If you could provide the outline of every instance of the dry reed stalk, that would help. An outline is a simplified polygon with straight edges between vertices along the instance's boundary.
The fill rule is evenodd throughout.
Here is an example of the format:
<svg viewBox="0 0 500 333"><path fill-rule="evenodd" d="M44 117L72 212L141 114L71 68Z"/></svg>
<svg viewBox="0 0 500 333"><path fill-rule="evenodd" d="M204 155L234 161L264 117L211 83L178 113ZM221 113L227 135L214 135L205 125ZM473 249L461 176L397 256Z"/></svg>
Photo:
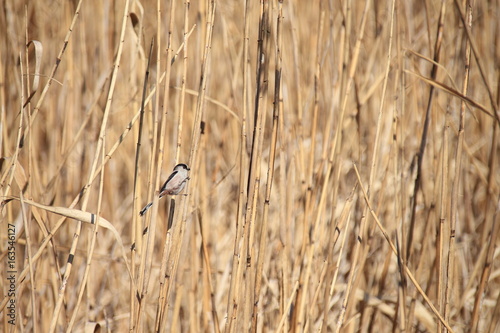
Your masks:
<svg viewBox="0 0 500 333"><path fill-rule="evenodd" d="M407 263L410 259L413 251L412 247L414 228L415 230L415 221L416 207L418 199L418 194L421 188L422 166L424 155L426 147L428 130L430 122L431 112L430 112L433 104L434 94L434 86L430 86L426 112L424 119L424 127L422 133L418 155L416 156L417 160L417 172L415 180L412 207L412 214L411 221L408 232L408 236L406 254L407 255L406 259ZM433 60L435 63L439 63L441 49L445 15L446 11L446 2L442 0L438 23L438 28L436 34L436 38L434 48L434 53ZM438 66L433 65L430 76L432 80L436 79L438 68Z"/></svg>
<svg viewBox="0 0 500 333"><path fill-rule="evenodd" d="M89 274L96 243L98 231L100 223L100 214L102 203L103 192L104 182L104 177L101 175L99 183L99 190L97 204L97 210L96 221L91 236L91 242L88 248L87 259L85 269L80 286L76 303L73 313L68 324L67 332L71 332L73 330L80 305L83 297L83 293L87 290L86 285L88 284L92 284L92 281L89 282ZM105 156L105 136L102 141L101 154L101 160L104 160ZM131 278L131 289L134 290L134 284Z"/></svg>
<svg viewBox="0 0 500 333"><path fill-rule="evenodd" d="M253 284L255 277L255 270L252 260L255 232L257 201L260 184L260 163L262 156L262 144L266 120L265 111L267 104L267 80L270 55L269 46L269 29L270 11L268 3L261 1L258 28L259 36L257 46L256 85L254 108L254 122L250 158L248 162L248 168L246 194L243 186L245 182L244 178L243 169L241 169L240 192L238 207L243 224L237 223L241 230L235 241L235 259L233 263L233 273L236 265L236 273L232 279L231 290L236 295L229 300L233 302L233 309L229 312L231 317L226 324L226 331L233 332L247 328L245 323L252 323L250 318L254 302ZM248 14L250 9L248 1L245 7L245 35L244 58L244 80L243 93L244 99L249 98L247 78L249 74L247 69L248 55L248 49L246 33L249 28ZM243 163L246 134L244 130L246 126L246 104L243 109L242 130L241 163ZM240 327L236 326L232 323L238 316L243 318L240 322ZM244 305L238 304L242 301L239 293L243 289ZM246 265L241 261L246 257ZM238 257L236 261L236 252Z"/></svg>
<svg viewBox="0 0 500 333"><path fill-rule="evenodd" d="M406 273L412 282L415 286L417 290L437 317L438 317L441 323L451 332L454 332L449 325L437 310L429 299L425 292L421 289L418 283L413 276L413 275L407 266L405 266ZM371 207L367 193L363 186L356 166L355 165L356 174L366 202L369 207L370 213L375 220L378 227L383 234L386 240L390 246L394 254L398 253L397 249L392 242L389 237L387 233L380 222L374 211Z"/></svg>
<svg viewBox="0 0 500 333"><path fill-rule="evenodd" d="M217 306L214 296L213 283L211 278L212 274L210 267L210 261L206 241L206 239L203 234L202 221L199 217L199 225L202 238L202 250L203 258L206 269L206 275L207 283L209 288L206 288L209 290L210 294L211 311L213 316L212 321L213 319L213 328L214 332L218 333L220 332L219 321L219 317L216 310Z"/></svg>
<svg viewBox="0 0 500 333"><path fill-rule="evenodd" d="M169 86L169 80L171 76L171 61L173 53L172 40L172 36L174 24L174 18L175 2L171 2L169 9L170 17L168 31L167 44L166 69L165 68L166 79L164 85L161 123L158 128L158 121L160 113L159 102L159 95L157 95L155 107L156 118L154 122L153 137L153 146L152 157L150 165L150 182L156 190L160 188L163 162L165 151L165 140L167 128L167 121L169 110L170 91ZM139 284L141 288L138 304L137 318L134 327L137 332L142 332L143 328L141 322L144 316L145 305L149 292L149 286L153 261L153 254L156 232L158 207L157 203L159 199L155 189L154 198L149 220L146 217L146 225L148 229L147 240L144 244L144 248L139 271ZM157 3L157 27L158 37L160 36L161 16L161 6L159 0ZM158 45L157 66L157 71L161 68L160 64L161 54L160 42ZM154 330L158 330L160 321L158 316L163 314L163 311L158 311ZM165 281L160 280L160 286ZM158 306L164 305L159 301ZM158 142L157 133L160 135ZM158 154L155 150L159 147ZM154 163L156 156L156 164Z"/></svg>
<svg viewBox="0 0 500 333"><path fill-rule="evenodd" d="M176 146L175 161L178 162L180 157L181 146L182 140L182 128L185 105L186 85L187 77L188 61L187 63L188 55L188 45L187 41L189 37L189 15L190 0L185 1L184 20L184 28L183 51L184 56L183 61L183 67L181 89L181 100L179 109L178 122L177 144Z"/></svg>
<svg viewBox="0 0 500 333"><path fill-rule="evenodd" d="M210 53L212 45L212 36L216 6L213 0L208 8L207 26L207 30L205 38L205 46L201 71L201 79L198 92L199 94L197 102L193 127L189 160L189 164L195 171L197 166L200 140L204 130L203 114L205 111L205 98L208 79L210 72ZM160 271L160 278L165 279L164 304L168 307L169 300L175 281L179 260L188 211L188 200L181 196L180 203L181 210L177 213L178 219L174 222L171 241L171 245L166 243L166 247L171 246L168 254L162 258L162 268ZM191 182L196 183L196 173L192 173L192 179L185 188L189 192ZM163 326L167 322L163 319ZM163 330L161 325L159 330Z"/></svg>
<svg viewBox="0 0 500 333"><path fill-rule="evenodd" d="M457 166L455 172L451 205L451 215L450 246L447 271L448 275L452 275L452 270L454 266L455 254L455 233L457 221L457 204L458 200L464 139L465 123L465 103L462 101L460 113L460 125L458 135L458 143L455 158L457 162ZM488 252L484 262L484 266L474 302L474 307L472 313L471 328L471 332L476 332L478 329L480 303L482 300L482 296L491 272L491 268L493 253L495 246L494 242L499 232L499 228L494 224L491 234L491 238L487 240L488 246ZM470 30L472 25L472 4L468 2L466 16L463 12L459 3L455 1L455 4L460 13L461 22L464 24L467 35L467 41L465 54L464 75L462 90L462 95L467 95L469 81L470 61L471 51L474 39L471 38ZM498 113L498 102L496 104L491 91L485 79L491 103L494 109L496 119L499 120ZM449 311L451 294L451 290L447 289L446 299L447 303L447 314ZM481 74L483 74L477 52L474 52Z"/></svg>
<svg viewBox="0 0 500 333"><path fill-rule="evenodd" d="M33 125L32 121L33 122L38 114L40 108L56 74L57 71L62 60L62 58L68 45L72 32L78 19L82 1L79 1L76 8L72 21L65 38L62 46L57 56L56 61L49 76L49 79L43 89L36 105L31 116L30 124L25 132L24 137L26 137ZM23 108L27 105L25 104Z"/></svg>
<svg viewBox="0 0 500 333"><path fill-rule="evenodd" d="M106 157L94 175L93 181L99 176L104 167L109 161L122 142L129 132L132 126L139 117L140 111L136 113L136 114L117 141L106 155ZM38 251L33 255L32 259L35 263L39 259L49 242L52 242L53 237L66 220L68 214L61 214L63 216L50 231L50 233L44 235L44 238L39 247ZM25 267L21 272L19 276L18 282L16 282L16 288L20 287L22 282L29 272L29 267ZM84 187L69 206L70 209L74 207L80 200L83 195L88 189L88 187ZM0 305L0 309L6 306L8 299L5 298ZM148 102L151 98L155 90L154 88L147 99ZM20 131L18 138L20 143L22 133ZM163 74L159 82L163 80L164 76ZM10 185L5 188L10 188ZM19 148L19 145L15 146ZM14 172L12 176L14 178Z"/></svg>
<svg viewBox="0 0 500 333"><path fill-rule="evenodd" d="M130 130L133 124L137 119L140 113L137 113L129 125L122 134L115 144L106 155L106 157L98 169L93 176L92 183L100 173L104 166L109 160L118 147ZM51 233L46 235L42 244L35 255L33 256L33 260L37 260L40 256L45 247L52 238L59 228L62 225L66 218L64 216L56 225L52 230ZM70 207L71 208L75 206L76 204L87 191L89 187L84 187L78 196L74 200ZM24 269L20 275L20 281L25 277L27 273L27 269ZM147 101L151 100L152 93L148 96ZM80 128L83 129L83 126Z"/></svg>
<svg viewBox="0 0 500 333"><path fill-rule="evenodd" d="M314 98L313 113L311 121L311 131L309 135L311 142L310 154L306 160L305 173L305 182L307 186L305 202L306 212L304 216L303 226L304 234L302 245L302 251L305 259L307 253L308 257L306 270L302 270L299 279L301 287L298 291L297 296L298 300L297 309L294 320L296 330L307 330L307 326L308 322L305 317L308 304L305 300L309 292L309 282L312 264L312 257L316 249L316 243L313 239L317 238L317 233L320 216L322 216L322 201L320 201L319 207L316 213L316 220L314 224L309 222L313 220L314 216L312 210L307 209L311 204L314 186L315 154L315 150L317 134L317 125L319 105L320 74L321 52L321 41L323 37L325 12L321 3L318 9L319 14L318 27L318 32L316 44L316 62L314 74ZM311 228L314 230L309 237L305 236Z"/></svg>
<svg viewBox="0 0 500 333"><path fill-rule="evenodd" d="M369 167L370 170L367 190L368 196L372 201L371 191L375 174L380 174L378 166L381 162L387 163L379 158L380 142L381 130L385 120L384 113L385 104L384 104L389 77L389 73L392 60L392 48L394 24L395 1L393 1L390 8L390 24L388 34L387 60L383 77L383 82L381 96L381 101L379 106L376 124L375 136L372 151L373 151ZM358 265L358 270L363 270L365 266L369 250L371 246L373 235L373 225L368 232L368 204L364 209L363 216L366 216L361 221L359 228L358 241L361 248L361 252ZM352 285L352 293L355 294L361 283L361 275L357 275ZM345 311L349 315L356 303L351 302ZM383 202L383 192L381 191L379 200ZM380 283L383 283L384 279L380 278ZM375 52L372 52L372 60L374 57ZM386 187L382 185L382 190ZM384 177L384 180L389 179Z"/></svg>
<svg viewBox="0 0 500 333"><path fill-rule="evenodd" d="M401 176L403 168L403 161L402 153L404 145L401 141L403 137L402 120L401 120L405 107L405 86L406 78L405 78L403 57L404 51L402 50L404 26L404 19L400 18L402 10L398 5L395 9L396 35L397 69L396 74L398 79L394 81L394 92L402 98L394 99L393 114L393 128L392 132L393 136L392 148L394 152L393 165L394 179L393 181L396 186L396 193L394 203L394 219L398 221L396 231L399 258L401 258L398 267L399 274L398 293L398 326L402 332L407 329L408 325L406 321L406 301L408 293L408 286L405 272L401 264L407 264L404 260L406 257L406 235L404 222L404 211L405 207L403 197L404 181Z"/></svg>
<svg viewBox="0 0 500 333"><path fill-rule="evenodd" d="M460 14L459 17L464 27L464 29L467 35L467 39L470 43L470 46L473 53L478 66L479 71L484 84L487 90L489 99L494 112L493 115L497 121L500 126L500 110L498 104L495 99L493 95L493 91L490 86L489 81L487 80L483 65L482 66L481 56L479 53L478 48L470 30L470 26L467 24L466 17L460 4L457 0L454 1L456 7Z"/></svg>
<svg viewBox="0 0 500 333"><path fill-rule="evenodd" d="M26 236L26 245L30 278L31 292L31 310L33 314L33 320L36 321L38 317L36 310L36 302L35 287L34 270L32 249L31 242L31 229L27 216L31 214L31 209L25 209L23 194L21 192L20 198L22 218ZM36 90L38 76L36 76L32 87L35 92L30 93L30 86L28 83L26 88L29 97L23 108L28 104L31 97L33 97ZM29 73L29 59L28 50L29 42L26 51L26 65L27 73ZM32 156L32 137L30 136L28 146L29 155ZM21 130L22 126L23 111L21 108L21 114L20 118L21 123L19 127ZM36 62L37 64L36 75L38 74L40 62L38 58ZM20 61L20 65L21 77L23 77L23 68L22 61ZM26 26L26 40L28 40L28 30ZM27 191L27 195L31 198L31 190ZM31 113L28 111L28 119L31 120ZM21 87L24 87L24 79L21 82ZM38 328L34 327L32 331L36 332ZM23 95L21 95L21 101L24 100ZM31 168L31 163L29 165Z"/></svg>
<svg viewBox="0 0 500 333"><path fill-rule="evenodd" d="M258 28L256 79L254 110L254 123L248 174L247 200L245 206L244 218L245 228L243 236L243 247L246 248L245 254L246 260L246 264L241 271L245 274L243 290L244 299L241 328L239 329L248 330L248 326L252 321L251 317L254 301L254 284L256 271L255 265L254 252L257 217L257 208L260 186L260 177L262 156L264 135L266 127L266 113L268 97L268 89L270 61L272 58L270 49L271 15L270 3L266 1L261 1Z"/></svg>
<svg viewBox="0 0 500 333"><path fill-rule="evenodd" d="M450 220L448 213L447 199L449 195L448 191L449 175L449 158L448 154L449 132L449 127L445 125L443 132L443 147L441 157L441 178L440 191L441 191L439 208L440 207L438 230L436 241L436 267L438 268L437 275L437 282L436 293L438 300L437 308L441 313L445 313L444 309L445 307L445 298L444 287L447 280L445 275L446 267L444 257L445 253L444 242L446 236L445 229ZM441 332L444 326L440 325L438 327L439 332ZM449 318L445 315L445 319L449 320Z"/></svg>
<svg viewBox="0 0 500 333"><path fill-rule="evenodd" d="M455 159L456 163L452 186L450 209L450 223L446 269L444 273L446 277L446 287L444 303L444 309L445 319L449 321L450 315L450 306L452 289L456 286L457 282L455 278L456 242L456 232L458 212L458 199L460 188L460 181L462 174L462 163L465 128L465 111L466 103L462 100L460 110L460 116L457 143L455 154ZM470 70L470 63L471 51L470 40L467 39L465 47L464 74L461 93L466 97L468 89ZM472 315L471 332L474 332L477 328L477 311L475 308ZM466 29L470 28L472 24L472 7L469 2Z"/></svg>
<svg viewBox="0 0 500 333"><path fill-rule="evenodd" d="M113 99L114 88L120 63L121 53L122 50L126 24L128 15L128 10L129 2L126 0L124 11L121 33L121 37L116 60L110 86L100 132L92 165L88 178L87 187L91 186L93 177L96 170L99 158L99 154L102 153L102 159L104 162L104 156L106 129L109 113L111 109L111 102ZM59 315L63 303L66 286L72 270L74 254L78 245L79 236L81 231L82 222L78 221L65 270L65 272L52 318L49 332L54 332L56 328ZM90 192L87 192L83 195L82 210L86 210ZM93 242L95 245L95 239L99 221L99 216L100 198L98 201L98 216L94 231ZM89 255L93 251L91 246ZM101 173L101 186L103 177ZM87 273L88 271L89 265L87 265ZM85 279L82 284L86 283Z"/></svg>
<svg viewBox="0 0 500 333"><path fill-rule="evenodd" d="M129 127L122 134L119 139L111 149L109 153L106 156L99 168L93 176L92 181L97 177L105 165L116 150L120 143L128 133L132 125L138 117L139 113L138 113L129 125ZM52 237L62 224L66 217L62 217L53 229L51 233L45 236L44 241L37 252L32 258L32 260L37 260L40 256L44 248L48 242L52 240ZM70 206L71 209L76 204L86 192L89 187L85 186ZM22 281L26 275L29 267L27 267L21 272L20 277L17 281ZM0 307L5 307L7 299L4 299L4 301ZM17 282L15 287L20 287L19 282ZM20 148L21 144L17 144L16 147ZM149 95L148 100L152 97ZM63 213L62 215L70 216ZM67 39L64 43L67 44ZM23 137L19 136L20 140ZM20 119L22 120L22 116ZM6 173L4 176L8 174ZM18 133L21 134L21 132Z"/></svg>
<svg viewBox="0 0 500 333"><path fill-rule="evenodd" d="M341 128L343 121L348 98L353 85L355 72L358 64L358 60L361 44L365 31L365 27L369 5L369 1L366 1L364 7L357 39L349 69L348 79L343 99L339 124L332 147L332 156L337 148L337 143L342 141L342 136L339 134L342 132ZM350 271L346 290L343 297L342 308L338 317L337 322L336 332L339 332L344 322L345 314L349 312L347 308L350 297L350 293L353 287L352 285L356 268L358 264L358 257L360 249L364 244L361 244L362 240L365 236L364 234L366 219L362 218L358 227L359 229L352 259L352 266ZM352 307L354 302L349 302Z"/></svg>
<svg viewBox="0 0 500 333"><path fill-rule="evenodd" d="M271 192L274 174L276 153L278 136L279 118L279 111L281 96L281 84L282 62L281 58L282 46L282 23L283 19L282 8L282 0L278 4L278 10L276 28L276 48L275 59L276 63L275 74L275 80L273 106L272 131L271 135L270 152L267 174L265 195L262 222L262 226L260 232L259 246L254 286L252 317L252 324L251 331L257 332L257 324L263 275L263 268L267 245L269 209L271 198Z"/></svg>
<svg viewBox="0 0 500 333"><path fill-rule="evenodd" d="M151 58L153 50L154 41L152 38L148 58L143 86L143 92L141 102L139 125L137 140L137 146L135 154L134 173L134 186L133 191L134 195L133 202L133 214L131 232L131 240L132 244L131 249L131 265L134 271L134 275L133 279L135 279L136 255L136 247L142 248L142 242L139 241L142 239L141 230L142 223L139 221L137 212L139 208L139 194L140 190L139 187L140 165L139 161L144 127L145 108L147 93L147 88L149 79ZM138 295L134 292L134 288L130 288L130 313L135 313L135 300ZM129 327L134 327L134 316L130 316L129 321ZM134 284L132 280L130 284Z"/></svg>
<svg viewBox="0 0 500 333"><path fill-rule="evenodd" d="M224 332L234 332L235 328L234 322L238 314L240 299L239 295L242 267L241 259L246 257L245 248L240 245L245 228L244 217L245 202L247 202L247 196L245 190L247 186L244 168L247 164L246 148L247 142L247 114L250 107L247 103L249 99L249 89L248 85L250 80L249 67L250 58L249 55L250 1L246 0L244 8L243 56L243 76L242 89L243 101L241 119L239 165L240 169L239 172L238 193L237 210L235 228L236 230L233 249L232 273L228 292L226 314L227 317L224 328Z"/></svg>
<svg viewBox="0 0 500 333"><path fill-rule="evenodd" d="M354 194L357 187L356 183L342 210L342 212L334 229L332 227L332 234L335 233L331 239L331 243L329 253L333 255L333 250L343 229L343 236L339 250L339 255L335 264L332 274L330 274L331 278L331 282L329 284L329 289L327 283L325 290L324 303L329 304L334 295L334 290L336 285L340 267L340 263L345 246L345 242L347 238L348 232L347 232L349 225ZM327 326L328 307L324 306L323 311L323 316L320 329L322 333L326 330ZM334 261L332 257L332 264Z"/></svg>

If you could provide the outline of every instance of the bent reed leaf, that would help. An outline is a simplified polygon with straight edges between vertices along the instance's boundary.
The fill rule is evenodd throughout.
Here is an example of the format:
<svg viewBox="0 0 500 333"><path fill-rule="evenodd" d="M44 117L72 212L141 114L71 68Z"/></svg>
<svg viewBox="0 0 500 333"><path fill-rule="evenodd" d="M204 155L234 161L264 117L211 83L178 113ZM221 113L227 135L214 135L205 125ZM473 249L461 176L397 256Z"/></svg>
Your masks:
<svg viewBox="0 0 500 333"><path fill-rule="evenodd" d="M97 219L97 215L89 212L86 212L81 210L55 206L49 206L38 203L27 199L23 199L23 202L38 208L63 216L86 223L92 224L96 224ZM122 253L122 257L126 265L129 272L130 277L132 280L132 275L126 256L126 251L122 240L120 235L114 226L107 220L99 215L99 226L111 231L117 241ZM14 196L13 200L18 200L20 199Z"/></svg>

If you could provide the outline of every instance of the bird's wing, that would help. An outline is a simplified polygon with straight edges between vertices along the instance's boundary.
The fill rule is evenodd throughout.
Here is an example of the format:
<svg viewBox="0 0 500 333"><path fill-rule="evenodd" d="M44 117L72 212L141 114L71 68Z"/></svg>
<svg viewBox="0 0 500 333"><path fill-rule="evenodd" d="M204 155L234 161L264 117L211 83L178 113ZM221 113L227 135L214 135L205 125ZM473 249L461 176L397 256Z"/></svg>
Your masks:
<svg viewBox="0 0 500 333"><path fill-rule="evenodd" d="M160 193L164 190L169 182L178 172L179 171L174 171L168 178L165 182L160 190Z"/></svg>

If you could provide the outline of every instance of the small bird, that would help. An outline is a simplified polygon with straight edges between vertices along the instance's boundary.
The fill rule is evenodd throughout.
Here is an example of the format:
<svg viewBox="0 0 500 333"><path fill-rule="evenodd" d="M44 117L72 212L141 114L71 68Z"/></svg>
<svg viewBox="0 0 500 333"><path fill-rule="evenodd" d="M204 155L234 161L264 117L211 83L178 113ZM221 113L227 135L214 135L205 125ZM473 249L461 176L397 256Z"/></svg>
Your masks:
<svg viewBox="0 0 500 333"><path fill-rule="evenodd" d="M180 193L184 188L186 184L187 180L189 180L188 174L189 168L186 164L180 164L175 165L173 171L160 189L159 198L161 198L166 195L176 195ZM153 202L149 202L140 212L140 216L143 216L148 209L152 206Z"/></svg>

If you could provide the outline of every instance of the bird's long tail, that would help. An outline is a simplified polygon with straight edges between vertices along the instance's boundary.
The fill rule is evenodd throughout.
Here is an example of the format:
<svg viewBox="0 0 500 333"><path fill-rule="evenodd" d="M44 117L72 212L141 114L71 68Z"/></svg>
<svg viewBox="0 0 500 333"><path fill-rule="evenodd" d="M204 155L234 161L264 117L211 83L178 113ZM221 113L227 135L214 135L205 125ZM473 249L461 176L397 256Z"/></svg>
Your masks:
<svg viewBox="0 0 500 333"><path fill-rule="evenodd" d="M140 216L143 216L146 212L153 204L153 202L151 202L147 204L140 212Z"/></svg>

